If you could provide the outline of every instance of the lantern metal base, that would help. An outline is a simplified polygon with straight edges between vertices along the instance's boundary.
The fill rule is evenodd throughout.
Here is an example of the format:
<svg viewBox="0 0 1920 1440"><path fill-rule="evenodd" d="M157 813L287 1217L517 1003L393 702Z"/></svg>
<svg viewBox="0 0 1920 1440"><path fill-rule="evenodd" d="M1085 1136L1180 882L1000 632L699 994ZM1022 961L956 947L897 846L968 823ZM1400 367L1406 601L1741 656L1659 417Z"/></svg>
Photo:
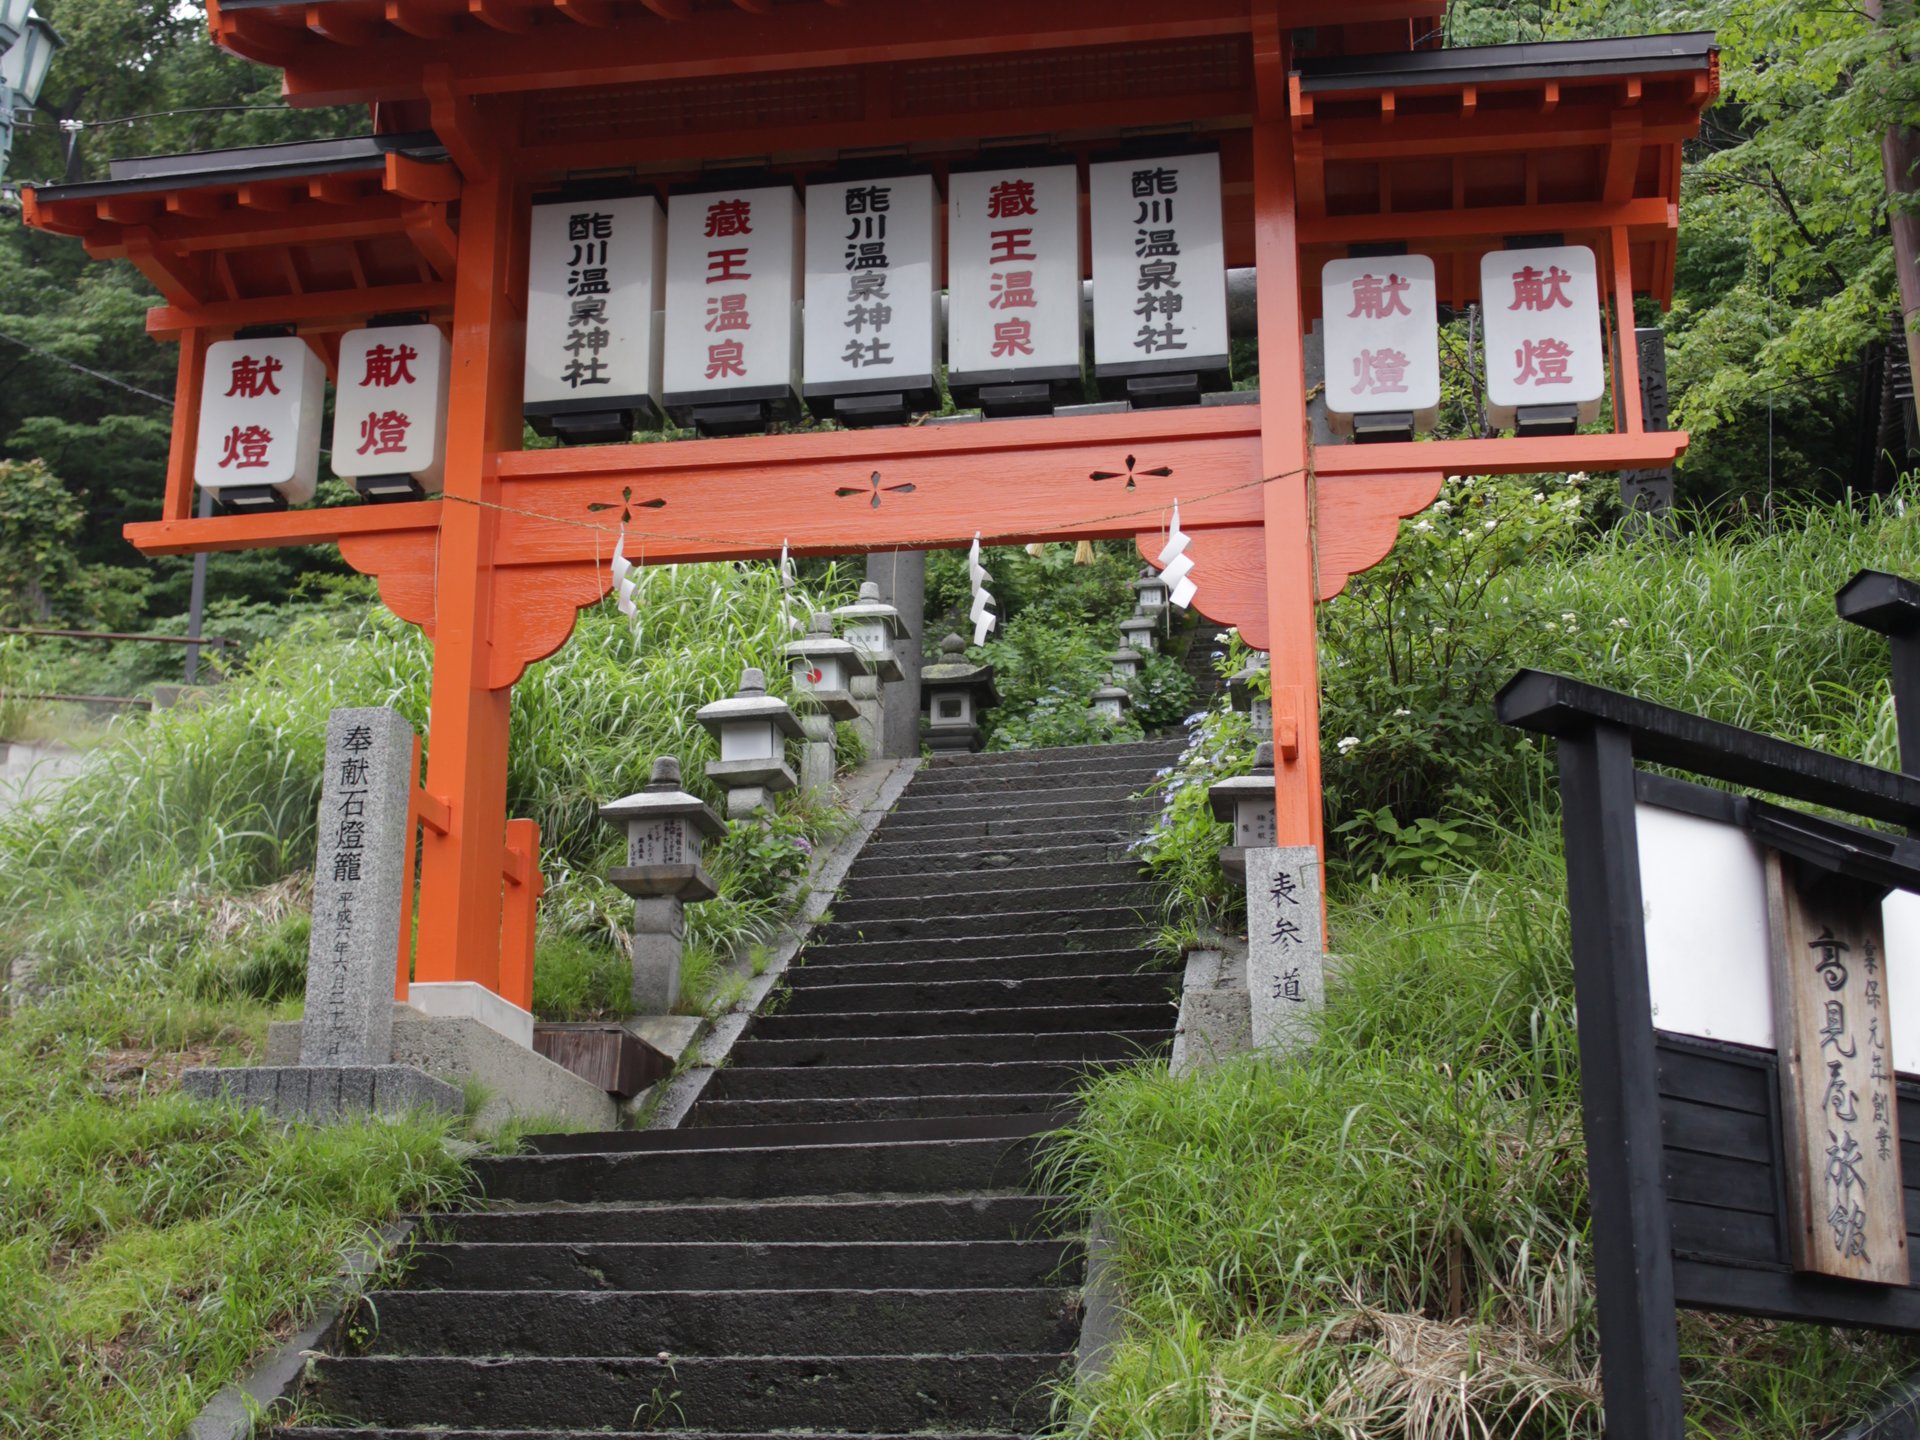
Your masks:
<svg viewBox="0 0 1920 1440"><path fill-rule="evenodd" d="M424 490L412 476L403 475L379 475L354 477L350 483L363 500L373 504L392 503L424 498Z"/></svg>
<svg viewBox="0 0 1920 1440"><path fill-rule="evenodd" d="M220 513L238 515L284 511L288 509L288 501L285 495L271 485L226 487L206 492L213 496L215 507Z"/></svg>

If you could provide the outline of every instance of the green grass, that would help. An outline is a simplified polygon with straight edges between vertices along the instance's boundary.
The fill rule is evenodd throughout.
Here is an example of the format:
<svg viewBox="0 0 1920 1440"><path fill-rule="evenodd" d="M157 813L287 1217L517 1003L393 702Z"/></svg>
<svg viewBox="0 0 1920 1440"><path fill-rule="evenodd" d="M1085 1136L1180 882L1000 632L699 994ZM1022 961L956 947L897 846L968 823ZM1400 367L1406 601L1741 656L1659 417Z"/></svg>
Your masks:
<svg viewBox="0 0 1920 1440"><path fill-rule="evenodd" d="M1598 1354L1553 754L1492 719L1492 691L1522 665L1551 669L1883 766L1896 756L1885 641L1837 620L1832 593L1863 566L1920 574L1920 520L1894 503L1803 509L1774 525L1640 540L1586 524L1577 486L1537 491L1518 479L1450 484L1448 506L1410 523L1394 556L1322 611L1324 758L1332 836L1329 948L1337 957L1320 1044L1286 1064L1247 1058L1180 1080L1146 1067L1101 1079L1056 1163L1058 1181L1111 1230L1132 1323L1106 1379L1061 1393L1061 1432L1102 1440L1322 1436L1346 1439L1599 1436ZM1692 1314L1681 1321L1690 1432L1713 1437L1801 1437L1865 1413L1884 1384L1920 1365L1920 1344L1863 1333ZM1163 818L1144 853L1161 885L1164 940L1175 949L1204 926L1244 923L1212 856L1228 834L1206 811L1206 786L1247 767L1253 742L1238 718L1215 711L1159 788Z"/></svg>
<svg viewBox="0 0 1920 1440"><path fill-rule="evenodd" d="M394 1215L449 1200L463 1173L449 1138L471 1129L465 1118L372 1119L330 1127L285 1126L183 1097L173 1082L182 1067L257 1058L269 1020L297 1017L304 986L308 894L326 715L336 705L390 704L423 729L431 668L427 641L375 607L362 587L290 614L282 634L258 644L212 704L117 724L91 767L41 807L0 821L0 975L14 1010L0 1013L0 1435L28 1440L172 1440L209 1397L310 1309L348 1251ZM690 790L719 802L702 769L714 750L693 711L734 691L743 664L763 665L775 694L789 688L778 647L790 636L779 582L768 567L711 565L648 572L638 627L604 605L583 615L570 646L531 670L514 692L508 811L540 823L547 881L535 968L536 1006L559 1019L623 1012L628 968L619 946L632 903L604 880L625 842L598 818L597 806L644 786L656 755L677 754ZM760 945L786 920L813 845L846 823L831 807L790 800L769 830L744 826L707 856L721 896L690 910L686 1005L696 1011L730 1004L740 988L722 961ZM817 603L850 598L830 568L815 586ZM551 1122L520 1120L487 1139L499 1146Z"/></svg>
<svg viewBox="0 0 1920 1440"><path fill-rule="evenodd" d="M1599 1437L1597 1346L1565 906L1556 830L1546 821L1508 841L1497 866L1444 879L1387 879L1335 897L1330 944L1339 957L1318 1046L1288 1064L1247 1057L1180 1079L1146 1067L1096 1081L1056 1165L1056 1178L1113 1236L1131 1324L1104 1380L1062 1393L1061 1432L1104 1440L1239 1440L1243 1437ZM1878 1387L1920 1362L1920 1345L1888 1337L1695 1316L1683 1325L1692 1431L1722 1437L1805 1436L1862 1411Z"/></svg>
<svg viewBox="0 0 1920 1440"><path fill-rule="evenodd" d="M326 1127L276 1126L254 1113L192 1101L173 1087L183 1065L241 1059L257 1047L270 1011L257 1005L210 1006L116 987L18 1012L0 1025L0 1435L25 1440L172 1440L214 1392L276 1336L285 1336L328 1288L345 1255L395 1214L450 1199L461 1172L441 1142L454 1122L439 1118L380 1119Z"/></svg>

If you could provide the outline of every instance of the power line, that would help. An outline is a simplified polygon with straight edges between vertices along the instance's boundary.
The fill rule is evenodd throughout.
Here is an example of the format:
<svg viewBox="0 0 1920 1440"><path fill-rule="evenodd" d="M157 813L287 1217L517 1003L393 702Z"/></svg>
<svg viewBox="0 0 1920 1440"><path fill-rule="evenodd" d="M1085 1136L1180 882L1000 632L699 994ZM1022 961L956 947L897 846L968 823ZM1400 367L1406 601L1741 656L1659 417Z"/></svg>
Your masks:
<svg viewBox="0 0 1920 1440"><path fill-rule="evenodd" d="M10 334L0 331L0 339L15 345L39 357L50 360L101 381L171 408L174 403L172 399L152 392L110 375L103 373L41 348Z"/></svg>

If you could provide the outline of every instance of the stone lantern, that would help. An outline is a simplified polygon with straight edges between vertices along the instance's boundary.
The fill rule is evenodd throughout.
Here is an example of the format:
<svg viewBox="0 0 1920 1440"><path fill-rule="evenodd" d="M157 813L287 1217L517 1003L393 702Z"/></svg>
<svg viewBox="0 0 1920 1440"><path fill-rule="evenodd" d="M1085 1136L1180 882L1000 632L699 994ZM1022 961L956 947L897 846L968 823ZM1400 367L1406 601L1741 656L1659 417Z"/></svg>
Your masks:
<svg viewBox="0 0 1920 1440"><path fill-rule="evenodd" d="M1143 568L1139 577L1130 583L1136 592L1136 614L1149 619L1157 619L1168 607L1170 589L1156 570L1149 566Z"/></svg>
<svg viewBox="0 0 1920 1440"><path fill-rule="evenodd" d="M785 741L803 734L800 723L784 700L768 696L763 671L750 667L744 670L735 696L709 704L696 712L696 720L715 736L721 757L706 764L705 775L727 789L727 818L745 818L765 808L770 794L793 789L798 782L785 760Z"/></svg>
<svg viewBox="0 0 1920 1440"><path fill-rule="evenodd" d="M1131 708L1131 696L1127 690L1118 686L1106 686L1094 691L1091 700L1091 713L1109 717L1117 722L1124 720L1126 712Z"/></svg>
<svg viewBox="0 0 1920 1440"><path fill-rule="evenodd" d="M1233 843L1221 850L1219 857L1224 871L1234 883L1245 884L1247 850L1273 847L1276 840L1276 812L1274 750L1271 741L1261 743L1256 750L1253 770L1249 774L1224 780L1211 787L1207 796L1215 818L1230 823L1234 829Z"/></svg>
<svg viewBox="0 0 1920 1440"><path fill-rule="evenodd" d="M1000 703L1000 697L993 684L993 666L966 661L964 640L958 634L949 634L942 643L940 663L924 666L921 673L922 706L927 712L925 735L927 745L937 752L969 752L978 750L982 741L979 716Z"/></svg>
<svg viewBox="0 0 1920 1440"><path fill-rule="evenodd" d="M868 581L861 585L857 601L832 612L839 624L841 637L865 657L872 674L850 677L848 688L859 711L858 725L870 754L877 754L881 748L882 714L880 683L897 682L905 678L895 651L895 640L910 638L897 609L881 600L878 582Z"/></svg>
<svg viewBox="0 0 1920 1440"><path fill-rule="evenodd" d="M1124 646L1107 657L1112 669L1112 677L1116 685L1125 686L1138 677L1142 672L1143 657L1139 652L1128 646Z"/></svg>
<svg viewBox="0 0 1920 1440"><path fill-rule="evenodd" d="M859 712L849 687L853 678L869 674L868 660L854 646L833 636L831 617L825 612L813 614L808 634L786 646L784 654L790 662L804 737L800 785L809 791L831 788L835 770L834 721L857 719Z"/></svg>
<svg viewBox="0 0 1920 1440"><path fill-rule="evenodd" d="M600 808L601 818L626 828L628 846L627 863L610 871L609 880L636 900L632 936L632 1001L639 1014L666 1014L679 996L681 951L684 937L684 905L712 898L717 892L701 863L704 840L725 832L724 823L706 804L682 789L679 760L664 756L654 762L649 784L642 790Z"/></svg>
<svg viewBox="0 0 1920 1440"><path fill-rule="evenodd" d="M1156 651L1158 643L1158 621L1143 615L1134 615L1121 622L1122 645L1145 654Z"/></svg>
<svg viewBox="0 0 1920 1440"><path fill-rule="evenodd" d="M1262 653L1228 680L1231 708L1249 716L1250 727L1255 735L1270 741L1273 735L1271 699L1258 680L1267 673L1266 657Z"/></svg>

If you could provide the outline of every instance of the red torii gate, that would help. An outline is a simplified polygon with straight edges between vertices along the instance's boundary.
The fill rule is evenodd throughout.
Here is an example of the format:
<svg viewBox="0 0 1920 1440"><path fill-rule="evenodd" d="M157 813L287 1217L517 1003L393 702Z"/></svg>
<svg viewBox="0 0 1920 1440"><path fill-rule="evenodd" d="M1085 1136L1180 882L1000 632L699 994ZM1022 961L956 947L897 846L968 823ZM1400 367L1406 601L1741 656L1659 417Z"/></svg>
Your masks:
<svg viewBox="0 0 1920 1440"><path fill-rule="evenodd" d="M126 530L147 555L329 542L435 643L416 979L476 981L500 990L509 692L523 670L565 644L578 610L608 593L607 557L622 513L638 564L933 547L1132 536L1151 554L1176 496L1201 584L1198 606L1272 654L1279 844L1322 844L1314 607L1391 548L1400 520L1431 503L1445 474L1663 467L1687 438L1644 429L1631 318L1634 294L1670 298L1681 154L1717 84L1710 38L1685 36L1447 51L1433 48L1444 0L1054 0L978 0L954 6L842 0L208 0L214 38L236 54L281 67L294 104L369 103L375 137L125 164L106 182L26 191L28 222L136 263L164 295L147 328L181 350L162 518ZM1044 136L1059 154L1082 156L1121 135L1204 135L1222 151L1228 263L1258 270L1259 404L522 452L521 379L530 196L537 187L616 171L666 181L745 155L803 180L853 156L900 155L942 171L985 139ZM1614 337L1617 431L1557 438L1313 446L1307 424L1303 337L1318 308L1316 267L1358 245L1395 241L1435 259L1442 303L1476 300L1479 256L1511 236L1545 232L1595 248ZM333 365L341 331L391 312L423 312L451 328L453 377L444 495L407 503L194 519L192 474L205 346L250 325L291 324Z"/></svg>

